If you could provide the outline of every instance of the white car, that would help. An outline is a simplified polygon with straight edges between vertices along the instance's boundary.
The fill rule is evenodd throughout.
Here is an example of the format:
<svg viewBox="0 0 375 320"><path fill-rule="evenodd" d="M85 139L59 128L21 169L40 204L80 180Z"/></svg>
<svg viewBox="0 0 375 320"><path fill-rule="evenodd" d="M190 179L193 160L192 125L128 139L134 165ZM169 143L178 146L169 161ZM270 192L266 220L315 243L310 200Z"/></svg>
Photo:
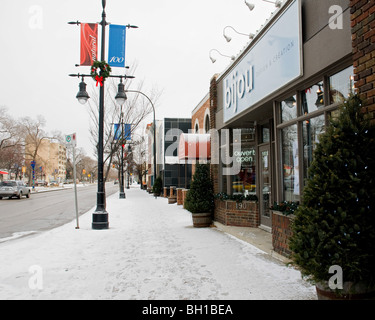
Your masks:
<svg viewBox="0 0 375 320"><path fill-rule="evenodd" d="M19 181L11 180L10 181L6 181L0 182L0 200L4 197L13 198L11 197L16 197L20 199L23 197L21 196L26 196L26 198L29 198L31 193L30 188L25 185L23 181Z"/></svg>

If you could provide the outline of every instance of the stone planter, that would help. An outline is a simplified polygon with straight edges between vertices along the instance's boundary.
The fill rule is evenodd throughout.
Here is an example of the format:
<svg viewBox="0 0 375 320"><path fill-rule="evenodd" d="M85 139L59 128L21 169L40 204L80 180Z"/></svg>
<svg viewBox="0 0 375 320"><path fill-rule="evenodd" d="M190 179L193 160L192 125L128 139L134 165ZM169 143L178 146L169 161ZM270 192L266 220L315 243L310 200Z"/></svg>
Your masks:
<svg viewBox="0 0 375 320"><path fill-rule="evenodd" d="M287 216L278 211L272 210L272 240L273 250L278 253L284 256L289 258L292 252L289 248L289 240L292 234L291 226L292 222L295 217L294 215Z"/></svg>
<svg viewBox="0 0 375 320"><path fill-rule="evenodd" d="M183 190L182 188L178 188L176 189L177 197L177 205L183 205L183 196L182 192Z"/></svg>
<svg viewBox="0 0 375 320"><path fill-rule="evenodd" d="M171 186L170 185L169 197L171 197L176 196L175 192L176 188L177 187Z"/></svg>
<svg viewBox="0 0 375 320"><path fill-rule="evenodd" d="M258 202L254 201L246 201L238 202L230 200L224 200L215 199L215 204L214 219L219 222L225 225L229 226L252 227L258 227L260 223L259 211L259 207Z"/></svg>
<svg viewBox="0 0 375 320"><path fill-rule="evenodd" d="M170 186L169 191L168 204L173 204L177 202L177 196L175 191L175 187L174 186Z"/></svg>
<svg viewBox="0 0 375 320"><path fill-rule="evenodd" d="M192 213L193 226L197 228L210 227L212 223L212 214L210 213L194 213L193 215Z"/></svg>
<svg viewBox="0 0 375 320"><path fill-rule="evenodd" d="M172 204L177 203L177 197L173 196L171 197L169 197L168 200L168 204Z"/></svg>
<svg viewBox="0 0 375 320"><path fill-rule="evenodd" d="M375 300L375 287L370 288L364 283L343 282L343 290L338 290L338 295L335 290L330 289L327 282L321 282L316 284L316 288L318 300Z"/></svg>
<svg viewBox="0 0 375 320"><path fill-rule="evenodd" d="M182 192L182 199L183 207L185 210L185 200L187 195L188 189L183 189Z"/></svg>
<svg viewBox="0 0 375 320"><path fill-rule="evenodd" d="M169 196L169 188L168 187L164 187L163 190L163 197L166 198Z"/></svg>

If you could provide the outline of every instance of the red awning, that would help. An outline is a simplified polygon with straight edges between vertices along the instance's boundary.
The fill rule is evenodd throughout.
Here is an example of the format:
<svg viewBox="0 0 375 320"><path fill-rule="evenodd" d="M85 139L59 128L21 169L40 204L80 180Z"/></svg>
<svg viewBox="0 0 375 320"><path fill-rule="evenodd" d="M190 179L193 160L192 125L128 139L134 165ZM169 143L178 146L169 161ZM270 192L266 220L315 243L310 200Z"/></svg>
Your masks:
<svg viewBox="0 0 375 320"><path fill-rule="evenodd" d="M211 157L211 149L210 134L190 134L182 133L180 137L178 154L179 160L209 160Z"/></svg>
<svg viewBox="0 0 375 320"><path fill-rule="evenodd" d="M0 171L0 174L9 174L9 173L4 171Z"/></svg>

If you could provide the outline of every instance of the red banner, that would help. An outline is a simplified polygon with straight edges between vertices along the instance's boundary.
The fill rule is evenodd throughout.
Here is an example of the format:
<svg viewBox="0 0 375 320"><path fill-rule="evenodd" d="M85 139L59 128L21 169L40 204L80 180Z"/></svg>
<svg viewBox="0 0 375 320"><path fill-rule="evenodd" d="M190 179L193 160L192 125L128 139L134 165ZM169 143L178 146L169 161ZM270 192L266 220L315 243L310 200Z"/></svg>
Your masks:
<svg viewBox="0 0 375 320"><path fill-rule="evenodd" d="M83 66L91 66L96 59L97 61L98 49L98 24L81 23L81 42L80 65Z"/></svg>

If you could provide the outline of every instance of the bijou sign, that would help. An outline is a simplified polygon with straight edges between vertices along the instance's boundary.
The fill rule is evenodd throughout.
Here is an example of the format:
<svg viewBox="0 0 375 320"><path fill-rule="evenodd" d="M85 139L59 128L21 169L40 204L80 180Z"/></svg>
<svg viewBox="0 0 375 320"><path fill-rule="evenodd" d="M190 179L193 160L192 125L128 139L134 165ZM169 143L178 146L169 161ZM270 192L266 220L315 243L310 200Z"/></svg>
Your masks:
<svg viewBox="0 0 375 320"><path fill-rule="evenodd" d="M301 19L301 9L300 0L295 0L288 7L265 33L252 47L249 51L233 68L223 79L223 98L224 122L227 122L239 114L302 75L302 62Z"/></svg>

